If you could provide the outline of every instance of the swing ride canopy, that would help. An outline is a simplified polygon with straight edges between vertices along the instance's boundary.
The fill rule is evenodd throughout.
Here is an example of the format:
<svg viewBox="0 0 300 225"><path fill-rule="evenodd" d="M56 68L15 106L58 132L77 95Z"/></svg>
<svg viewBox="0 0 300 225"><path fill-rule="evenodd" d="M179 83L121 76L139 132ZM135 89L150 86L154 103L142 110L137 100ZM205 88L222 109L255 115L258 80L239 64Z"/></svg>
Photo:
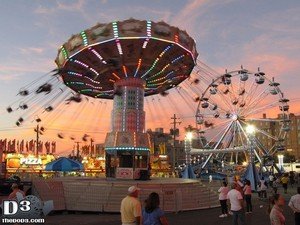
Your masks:
<svg viewBox="0 0 300 225"><path fill-rule="evenodd" d="M103 24L99 24L78 34L74 35L65 43L59 49L57 57L55 61L65 84L78 93L97 98L113 99L115 94L114 85L116 81L128 78L140 78L145 81L145 96L161 93L179 84L189 76L195 66L198 55L195 42L186 32L162 22L142 21L140 20L131 19L127 20Z"/></svg>

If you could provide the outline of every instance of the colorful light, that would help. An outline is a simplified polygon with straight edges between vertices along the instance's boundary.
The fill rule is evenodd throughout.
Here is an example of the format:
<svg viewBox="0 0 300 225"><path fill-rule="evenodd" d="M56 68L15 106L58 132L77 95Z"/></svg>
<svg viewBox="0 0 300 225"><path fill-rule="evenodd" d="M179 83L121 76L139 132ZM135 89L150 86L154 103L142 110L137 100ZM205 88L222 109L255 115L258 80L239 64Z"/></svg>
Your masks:
<svg viewBox="0 0 300 225"><path fill-rule="evenodd" d="M125 127L126 128L125 124L126 126L125 122L126 120L126 116L127 100L127 86L125 86L125 92L123 101L124 101L123 107L122 120L122 127L123 125L122 130L125 131L126 131Z"/></svg>
<svg viewBox="0 0 300 225"><path fill-rule="evenodd" d="M139 110L139 92L137 89L136 94L136 110ZM136 123L137 127L137 131L140 131L141 133L140 129L139 125L140 127L140 115L141 114L137 113L137 125Z"/></svg>
<svg viewBox="0 0 300 225"><path fill-rule="evenodd" d="M120 55L123 55L123 53L121 45L119 39L116 39L117 48Z"/></svg>
<svg viewBox="0 0 300 225"><path fill-rule="evenodd" d="M71 60L69 61L72 61L86 68L88 68L90 67L86 64L78 60L73 60L75 61Z"/></svg>
<svg viewBox="0 0 300 225"><path fill-rule="evenodd" d="M91 50L94 55L104 64L108 64L107 63L104 59L103 61L103 57L94 49L90 48L88 49Z"/></svg>
<svg viewBox="0 0 300 225"><path fill-rule="evenodd" d="M123 65L123 67L122 65L123 71L126 77L128 77L127 72L126 66Z"/></svg>
<svg viewBox="0 0 300 225"><path fill-rule="evenodd" d="M93 92L93 89L83 89L78 92Z"/></svg>
<svg viewBox="0 0 300 225"><path fill-rule="evenodd" d="M152 22L151 21L147 21L147 37L144 42L142 48L145 49L146 48L151 36L151 24Z"/></svg>
<svg viewBox="0 0 300 225"><path fill-rule="evenodd" d="M136 132L134 132L134 147L136 147Z"/></svg>
<svg viewBox="0 0 300 225"><path fill-rule="evenodd" d="M89 69L96 74L96 78L97 76L98 78L99 74L95 69L91 68Z"/></svg>
<svg viewBox="0 0 300 225"><path fill-rule="evenodd" d="M102 87L94 86L91 84L86 83L86 86L89 86L95 89L100 89L101 91Z"/></svg>
<svg viewBox="0 0 300 225"><path fill-rule="evenodd" d="M147 21L147 26L146 24L147 30L147 36L150 37L151 37L151 28L152 22L151 21Z"/></svg>
<svg viewBox="0 0 300 225"><path fill-rule="evenodd" d="M82 85L86 84L82 82L72 81L68 83L70 83L71 84Z"/></svg>
<svg viewBox="0 0 300 225"><path fill-rule="evenodd" d="M97 98L97 97L106 95L106 96L113 92L113 90L108 90L110 91L103 91L96 95L95 97Z"/></svg>
<svg viewBox="0 0 300 225"><path fill-rule="evenodd" d="M83 31L80 33L83 40L83 42L84 46L88 46L88 40L85 32Z"/></svg>
<svg viewBox="0 0 300 225"><path fill-rule="evenodd" d="M116 77L117 79L121 79L120 78L116 73L112 73L112 75Z"/></svg>
<svg viewBox="0 0 300 225"><path fill-rule="evenodd" d="M153 70L157 63L160 59L173 45L170 45L168 46L160 53L158 58L156 58L154 62L148 71L147 71L140 77L142 78L146 76L148 74Z"/></svg>
<svg viewBox="0 0 300 225"><path fill-rule="evenodd" d="M178 61L184 57L186 55L182 55L176 58L171 61L172 64Z"/></svg>
<svg viewBox="0 0 300 225"><path fill-rule="evenodd" d="M178 35L176 34L174 39L176 44L177 43L179 42Z"/></svg>
<svg viewBox="0 0 300 225"><path fill-rule="evenodd" d="M65 48L63 47L65 46L61 46L61 50L63 54L65 59L68 59L68 54Z"/></svg>
<svg viewBox="0 0 300 225"><path fill-rule="evenodd" d="M169 72L166 76L153 80L149 81L148 83L153 83L164 79L169 78L167 77L175 72L173 71Z"/></svg>
<svg viewBox="0 0 300 225"><path fill-rule="evenodd" d="M154 78L158 76L162 73L172 64L176 63L178 61L184 57L186 55L182 55L178 57L177 57L171 61L171 64L169 62L165 67L164 66L162 70L152 76L145 80L149 80ZM150 81L147 83L151 83L155 82L155 80L154 81Z"/></svg>
<svg viewBox="0 0 300 225"><path fill-rule="evenodd" d="M104 149L109 150L137 150L144 151L148 151L151 149L147 148L143 148L139 147L140 148L132 147L107 147Z"/></svg>
<svg viewBox="0 0 300 225"><path fill-rule="evenodd" d="M66 72L71 75L78 76L82 77L84 75L70 71Z"/></svg>
<svg viewBox="0 0 300 225"><path fill-rule="evenodd" d="M118 40L119 35L118 30L117 22L113 22L112 25L113 29L114 37L116 40L115 40L119 54L122 55L123 55L122 47L121 46L119 38Z"/></svg>
<svg viewBox="0 0 300 225"><path fill-rule="evenodd" d="M116 38L118 38L119 34L118 33L118 29L117 22L113 22L112 24L114 36Z"/></svg>
<svg viewBox="0 0 300 225"><path fill-rule="evenodd" d="M135 78L140 68L142 61L141 57L138 62L136 71L134 75Z"/></svg>

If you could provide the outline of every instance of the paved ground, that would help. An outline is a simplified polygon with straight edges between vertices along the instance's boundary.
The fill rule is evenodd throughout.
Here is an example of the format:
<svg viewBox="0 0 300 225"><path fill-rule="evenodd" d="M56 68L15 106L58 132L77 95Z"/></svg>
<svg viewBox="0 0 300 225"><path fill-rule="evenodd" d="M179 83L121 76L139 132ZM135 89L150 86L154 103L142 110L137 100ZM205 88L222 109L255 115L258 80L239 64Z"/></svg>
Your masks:
<svg viewBox="0 0 300 225"><path fill-rule="evenodd" d="M98 214L84 213L80 214L76 213L70 213L68 214L57 214L46 217L46 223L44 224L51 225L100 225L117 225L121 224L120 219L120 214ZM214 209L210 209L193 211L167 214L170 225L179 225L183 224L190 225L213 225L217 224L221 225L230 225L232 219L231 217L225 218L219 218L220 208L216 208ZM254 205L253 214L246 214L247 221L247 225L266 225L270 224L267 212L267 208L268 206L267 202L262 201L258 199L256 194L254 194L253 205ZM283 210L287 220L286 225L293 225L293 214L290 209L286 206ZM295 188L288 194L284 195L287 205L291 195L295 193ZM279 189L279 193L282 193L282 189Z"/></svg>

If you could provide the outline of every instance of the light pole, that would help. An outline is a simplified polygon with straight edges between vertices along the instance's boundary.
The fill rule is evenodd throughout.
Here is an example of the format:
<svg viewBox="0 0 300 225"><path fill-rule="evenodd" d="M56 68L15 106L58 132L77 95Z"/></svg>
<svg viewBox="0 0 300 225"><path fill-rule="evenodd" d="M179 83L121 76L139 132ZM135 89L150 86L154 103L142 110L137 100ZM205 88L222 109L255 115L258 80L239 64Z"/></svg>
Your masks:
<svg viewBox="0 0 300 225"><path fill-rule="evenodd" d="M255 165L254 145L255 135L256 129L254 125L248 125L245 130L246 130L248 144L250 149L250 161L248 164L247 169L245 173L245 177L251 182L251 188L252 190L256 190L258 181L258 176L257 171Z"/></svg>
<svg viewBox="0 0 300 225"><path fill-rule="evenodd" d="M183 174L183 178L190 178L195 179L196 177L193 170L191 166L191 151L192 143L193 133L191 132L187 132L185 138L185 142L184 140L185 145L186 163L186 167Z"/></svg>
<svg viewBox="0 0 300 225"><path fill-rule="evenodd" d="M256 130L254 125L248 125L246 128L246 132L248 135L248 142L250 146L250 163L254 163L254 148L253 141Z"/></svg>
<svg viewBox="0 0 300 225"><path fill-rule="evenodd" d="M193 136L192 132L188 132L186 135L185 140L185 145L186 161L186 165L190 165L191 163L191 144Z"/></svg>

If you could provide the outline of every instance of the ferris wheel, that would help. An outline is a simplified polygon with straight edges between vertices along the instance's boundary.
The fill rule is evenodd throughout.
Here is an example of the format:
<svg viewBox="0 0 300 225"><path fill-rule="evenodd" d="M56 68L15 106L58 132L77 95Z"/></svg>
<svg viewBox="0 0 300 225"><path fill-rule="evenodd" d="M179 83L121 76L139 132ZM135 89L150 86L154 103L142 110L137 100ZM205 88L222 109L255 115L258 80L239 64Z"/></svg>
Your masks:
<svg viewBox="0 0 300 225"><path fill-rule="evenodd" d="M250 146L249 145L250 137L253 152L255 156L255 160L265 164L266 159L271 159L276 152L284 150L285 138L290 128L289 111L288 99L284 95L280 88L280 84L272 78L268 78L265 73L260 71L252 72L242 68L242 69L226 73L213 79L199 98L199 102L196 113L196 121L199 138L197 149L192 149L192 154L202 154L207 157L202 157L203 161L201 166L203 169L212 158L226 163L239 164L249 162L250 158L249 153ZM249 134L249 125L253 127Z"/></svg>

